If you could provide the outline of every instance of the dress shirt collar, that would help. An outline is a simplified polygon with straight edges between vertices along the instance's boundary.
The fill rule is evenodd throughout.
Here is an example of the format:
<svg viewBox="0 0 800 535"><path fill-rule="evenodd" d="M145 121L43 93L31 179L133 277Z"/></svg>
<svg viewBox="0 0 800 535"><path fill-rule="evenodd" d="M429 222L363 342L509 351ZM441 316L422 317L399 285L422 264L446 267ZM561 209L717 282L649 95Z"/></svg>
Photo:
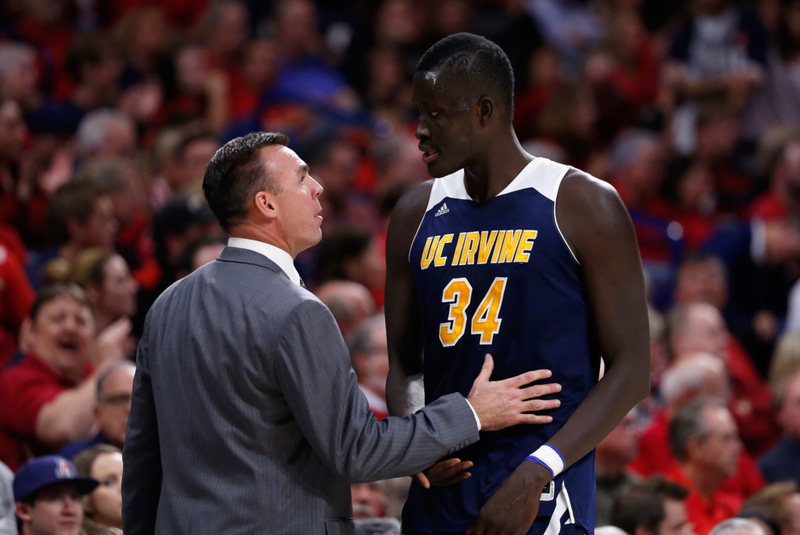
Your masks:
<svg viewBox="0 0 800 535"><path fill-rule="evenodd" d="M228 246L231 247L241 248L253 251L263 255L280 267L293 283L300 285L300 276L295 267L291 255L287 252L279 248L264 242L250 239L234 237L230 237L228 241Z"/></svg>

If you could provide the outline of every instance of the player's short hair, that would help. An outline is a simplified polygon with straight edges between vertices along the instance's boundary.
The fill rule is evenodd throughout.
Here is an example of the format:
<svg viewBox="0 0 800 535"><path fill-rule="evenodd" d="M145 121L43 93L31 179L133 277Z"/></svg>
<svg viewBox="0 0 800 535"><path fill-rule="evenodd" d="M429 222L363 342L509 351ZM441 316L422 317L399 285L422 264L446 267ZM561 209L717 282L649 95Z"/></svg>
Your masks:
<svg viewBox="0 0 800 535"><path fill-rule="evenodd" d="M667 480L660 475L656 475L646 480L634 483L624 487L616 497L612 505L610 524L617 527L630 534L635 533L637 526L642 526L655 535L658 531L658 527L665 517L664 503L666 499L681 501L685 500L689 494L687 489L677 483Z"/></svg>
<svg viewBox="0 0 800 535"><path fill-rule="evenodd" d="M203 181L203 190L209 206L224 230L228 233L233 224L247 217L248 213L248 202L258 191L265 190L277 193L281 191L259 158L260 149L273 145L288 146L289 137L280 133L257 132L231 140L218 150L208 164Z"/></svg>
<svg viewBox="0 0 800 535"><path fill-rule="evenodd" d="M435 70L457 77L460 84L475 92L487 93L501 102L509 119L513 116L514 75L511 64L506 54L498 45L483 37L468 33L458 33L443 38L426 51L416 67L416 73L429 72Z"/></svg>

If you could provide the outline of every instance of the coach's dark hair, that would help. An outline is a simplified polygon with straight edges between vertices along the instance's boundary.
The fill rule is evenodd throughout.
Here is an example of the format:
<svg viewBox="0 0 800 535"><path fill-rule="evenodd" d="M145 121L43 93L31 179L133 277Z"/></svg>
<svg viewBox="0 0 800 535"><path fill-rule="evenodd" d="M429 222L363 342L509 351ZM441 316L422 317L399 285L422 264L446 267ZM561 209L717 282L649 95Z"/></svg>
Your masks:
<svg viewBox="0 0 800 535"><path fill-rule="evenodd" d="M658 532L658 527L665 518L664 500L668 499L679 501L686 500L689 491L677 483L667 480L660 475L656 475L646 480L634 483L623 488L614 500L611 511L610 524L617 527L630 534L634 534L637 526L642 526L654 535Z"/></svg>
<svg viewBox="0 0 800 535"><path fill-rule="evenodd" d="M56 283L46 287L36 295L36 299L30 311L29 316L33 322L36 322L39 313L44 305L56 299L64 296L72 298L84 307L91 309L91 304L82 288L76 284L72 283Z"/></svg>
<svg viewBox="0 0 800 535"><path fill-rule="evenodd" d="M236 221L246 218L248 214L248 202L258 191L263 190L279 193L280 189L268 173L259 156L260 149L267 146L276 145L288 146L289 137L280 133L257 132L231 140L216 152L208 165L204 176L203 189L209 206L219 221L222 228L227 232Z"/></svg>
<svg viewBox="0 0 800 535"><path fill-rule="evenodd" d="M455 76L459 82L476 92L485 92L502 103L509 118L513 116L514 75L511 64L506 54L498 45L483 37L468 33L458 33L443 38L426 51L415 68L418 73L436 70Z"/></svg>
<svg viewBox="0 0 800 535"><path fill-rule="evenodd" d="M709 435L711 431L706 421L705 409L711 407L726 407L723 403L713 398L701 398L687 404L677 412L670 423L669 430L669 443L674 457L679 461L687 460L687 449L689 441L695 438L704 441Z"/></svg>

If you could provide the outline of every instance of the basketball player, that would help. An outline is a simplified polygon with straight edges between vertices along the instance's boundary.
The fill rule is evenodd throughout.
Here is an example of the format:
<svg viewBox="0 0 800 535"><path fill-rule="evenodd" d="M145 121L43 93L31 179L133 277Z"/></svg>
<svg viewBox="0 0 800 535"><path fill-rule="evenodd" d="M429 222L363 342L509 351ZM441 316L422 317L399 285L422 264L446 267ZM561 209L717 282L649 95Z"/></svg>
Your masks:
<svg viewBox="0 0 800 535"><path fill-rule="evenodd" d="M412 97L421 117L415 134L432 179L403 196L392 215L387 242L386 314L391 368L387 386L389 409L394 415L415 411L412 382L422 372L426 404L450 392L467 393L488 352L493 355L496 380L534 369L552 369L552 381L561 384L560 407L552 411L549 424L520 426L484 435L481 441L458 452L458 459L439 463L427 473L435 482L457 484L427 488L414 481L403 514L403 533L506 533L523 534L594 533L594 448L649 391L649 337L644 282L633 225L621 200L612 187L576 169L525 153L512 130L513 75L507 56L493 42L470 34L456 34L443 39L427 51L417 66ZM598 382L601 354L605 364L605 376Z"/></svg>

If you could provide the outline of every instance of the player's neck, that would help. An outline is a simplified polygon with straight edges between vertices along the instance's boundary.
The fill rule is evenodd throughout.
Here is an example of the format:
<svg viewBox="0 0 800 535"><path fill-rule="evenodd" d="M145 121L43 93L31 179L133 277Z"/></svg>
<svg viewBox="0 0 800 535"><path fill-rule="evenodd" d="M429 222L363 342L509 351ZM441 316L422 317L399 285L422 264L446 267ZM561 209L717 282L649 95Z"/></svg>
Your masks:
<svg viewBox="0 0 800 535"><path fill-rule="evenodd" d="M464 169L464 181L467 192L474 201L483 202L496 196L508 186L530 162L532 157L524 151L512 131L510 136L501 136L487 146L486 150Z"/></svg>

